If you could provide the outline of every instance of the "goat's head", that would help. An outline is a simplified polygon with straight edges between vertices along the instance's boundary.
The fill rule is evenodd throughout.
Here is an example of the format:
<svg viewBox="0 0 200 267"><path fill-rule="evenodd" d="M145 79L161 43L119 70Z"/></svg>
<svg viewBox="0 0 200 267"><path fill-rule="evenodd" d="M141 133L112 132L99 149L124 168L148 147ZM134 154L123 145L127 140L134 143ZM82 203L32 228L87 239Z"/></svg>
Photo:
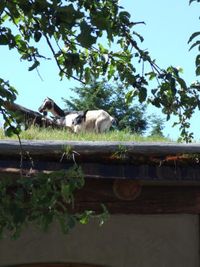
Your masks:
<svg viewBox="0 0 200 267"><path fill-rule="evenodd" d="M88 111L87 109L86 111L82 112L75 117L72 122L73 127L74 126L82 124L86 119L86 115Z"/></svg>
<svg viewBox="0 0 200 267"><path fill-rule="evenodd" d="M38 109L39 112L42 113L47 112L52 110L54 106L54 101L51 99L47 97L43 102L42 104Z"/></svg>
<svg viewBox="0 0 200 267"><path fill-rule="evenodd" d="M74 132L77 133L84 130L85 126L84 128L84 123L86 120L86 115L88 111L87 109L86 111L82 112L75 117L72 121L72 127L74 128Z"/></svg>

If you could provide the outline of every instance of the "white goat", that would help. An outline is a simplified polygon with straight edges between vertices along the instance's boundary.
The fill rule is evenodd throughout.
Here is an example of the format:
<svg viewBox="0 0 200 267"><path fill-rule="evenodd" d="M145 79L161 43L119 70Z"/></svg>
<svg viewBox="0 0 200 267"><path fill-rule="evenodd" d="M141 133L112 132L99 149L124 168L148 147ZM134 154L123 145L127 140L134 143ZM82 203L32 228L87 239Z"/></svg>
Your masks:
<svg viewBox="0 0 200 267"><path fill-rule="evenodd" d="M109 130L111 126L116 120L105 111L101 109L102 110L87 110L82 114L77 115L76 117L72 122L73 128L72 130L76 133L89 131L90 132L101 133L105 132Z"/></svg>

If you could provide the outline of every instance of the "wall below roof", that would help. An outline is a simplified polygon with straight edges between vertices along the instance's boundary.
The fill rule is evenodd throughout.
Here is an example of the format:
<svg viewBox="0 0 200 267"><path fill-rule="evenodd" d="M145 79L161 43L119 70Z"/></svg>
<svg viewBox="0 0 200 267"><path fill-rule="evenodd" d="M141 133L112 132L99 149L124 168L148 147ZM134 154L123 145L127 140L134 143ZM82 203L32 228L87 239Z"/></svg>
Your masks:
<svg viewBox="0 0 200 267"><path fill-rule="evenodd" d="M199 220L198 215L177 215L111 215L110 219L100 228L96 222L92 222L87 225L78 225L66 236L62 234L59 228L55 223L47 233L40 232L32 226L25 229L21 237L16 241L12 241L8 239L0 240L0 267L4 266L23 263L48 262L77 262L97 264L108 267L199 267Z"/></svg>

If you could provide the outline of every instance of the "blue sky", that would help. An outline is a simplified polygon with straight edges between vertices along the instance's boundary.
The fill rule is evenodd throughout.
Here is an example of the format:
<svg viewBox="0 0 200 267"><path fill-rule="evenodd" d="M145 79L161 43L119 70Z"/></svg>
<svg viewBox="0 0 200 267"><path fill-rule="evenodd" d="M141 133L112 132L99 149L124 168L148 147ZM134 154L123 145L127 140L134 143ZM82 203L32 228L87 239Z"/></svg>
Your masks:
<svg viewBox="0 0 200 267"><path fill-rule="evenodd" d="M184 72L182 76L189 84L198 79L195 75L195 57L197 53L196 49L189 52L189 46L187 42L192 33L199 30L199 25L200 5L196 2L189 6L189 0L172 0L164 1L156 0L152 1L140 0L121 0L120 5L124 7L131 15L133 21L144 21L147 25L139 25L134 29L144 37L144 41L141 45L144 49L148 49L152 58L156 59L157 64L163 68L171 65L175 66L179 66L183 68ZM19 94L16 102L30 109L37 110L45 97L48 96L52 98L63 108L64 104L61 99L62 97L67 98L72 95L69 89L79 85L76 81L64 79L62 82L58 75L58 70L54 61L43 61L39 69L42 81L36 71L28 72L29 65L24 62L20 62L20 56L14 51L6 49L8 48L1 45L0 50L1 66L0 77L10 81L11 84L15 86ZM179 134L178 129L172 128L173 119L165 126L164 134L176 140ZM191 129L195 134L195 139L199 141L200 137L198 125L199 110L191 121L192 126ZM156 109L149 107L149 113L161 113ZM41 51L45 54L48 54L48 51Z"/></svg>

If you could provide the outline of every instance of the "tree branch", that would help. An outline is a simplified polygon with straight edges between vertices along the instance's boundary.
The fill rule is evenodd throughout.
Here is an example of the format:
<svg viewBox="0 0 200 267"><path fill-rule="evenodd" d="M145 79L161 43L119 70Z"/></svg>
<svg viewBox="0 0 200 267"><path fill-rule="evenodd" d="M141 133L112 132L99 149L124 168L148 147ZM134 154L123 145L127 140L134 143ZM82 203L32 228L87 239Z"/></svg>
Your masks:
<svg viewBox="0 0 200 267"><path fill-rule="evenodd" d="M54 50L53 46L52 46L50 41L46 34L44 34L45 38L50 49L54 57L58 67L61 72L66 74L67 76L67 72L61 68L61 67L57 59L56 54ZM85 85L85 81L84 83L81 79L76 78L75 76L71 75L72 78L77 81L80 82Z"/></svg>

